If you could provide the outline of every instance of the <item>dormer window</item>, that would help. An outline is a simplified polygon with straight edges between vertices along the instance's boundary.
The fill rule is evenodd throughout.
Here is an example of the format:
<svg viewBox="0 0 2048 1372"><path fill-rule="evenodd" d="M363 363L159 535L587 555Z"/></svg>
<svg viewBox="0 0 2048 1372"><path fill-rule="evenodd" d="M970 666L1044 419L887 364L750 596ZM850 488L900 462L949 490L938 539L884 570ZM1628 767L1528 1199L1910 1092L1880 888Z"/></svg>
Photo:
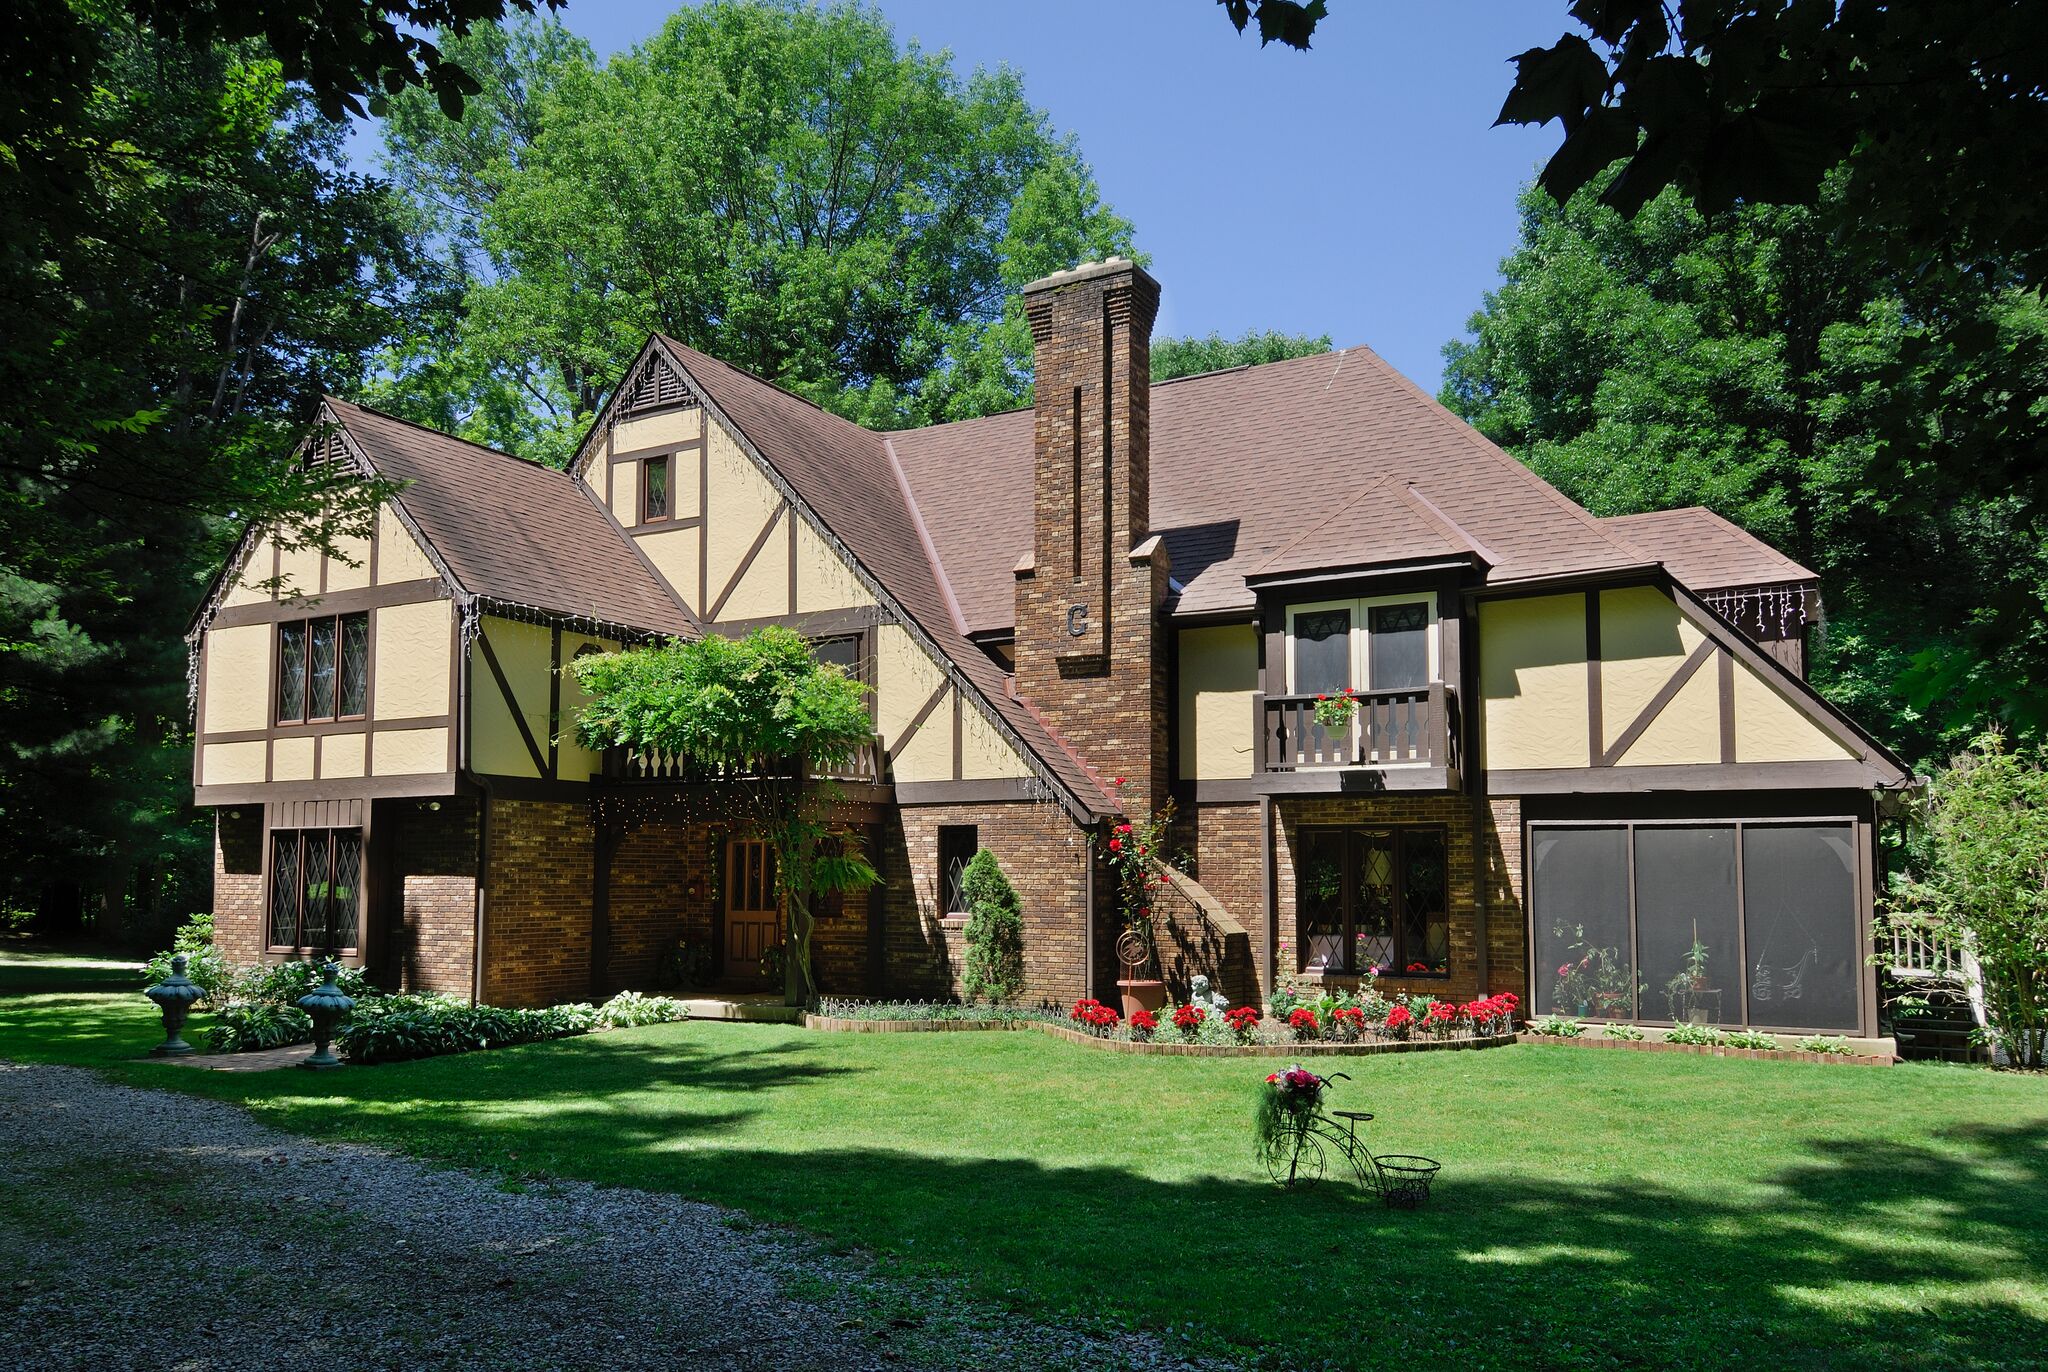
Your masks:
<svg viewBox="0 0 2048 1372"><path fill-rule="evenodd" d="M670 516L670 495L672 456L660 456L642 462L642 523L650 523L667 520Z"/></svg>
<svg viewBox="0 0 2048 1372"><path fill-rule="evenodd" d="M1363 691L1421 690L1436 678L1438 658L1435 596L1414 593L1320 602L1290 607L1288 614L1289 683L1296 695L1331 694L1348 689Z"/></svg>

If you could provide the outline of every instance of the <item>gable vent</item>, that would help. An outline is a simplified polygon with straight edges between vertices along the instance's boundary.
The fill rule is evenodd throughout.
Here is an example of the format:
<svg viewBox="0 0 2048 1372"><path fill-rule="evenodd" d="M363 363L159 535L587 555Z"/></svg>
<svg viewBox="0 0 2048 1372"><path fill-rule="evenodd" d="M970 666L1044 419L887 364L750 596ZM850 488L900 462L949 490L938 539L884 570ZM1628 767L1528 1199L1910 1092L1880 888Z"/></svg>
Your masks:
<svg viewBox="0 0 2048 1372"><path fill-rule="evenodd" d="M684 404L692 399L679 372L656 357L650 366L645 369L635 384L626 407L629 413Z"/></svg>

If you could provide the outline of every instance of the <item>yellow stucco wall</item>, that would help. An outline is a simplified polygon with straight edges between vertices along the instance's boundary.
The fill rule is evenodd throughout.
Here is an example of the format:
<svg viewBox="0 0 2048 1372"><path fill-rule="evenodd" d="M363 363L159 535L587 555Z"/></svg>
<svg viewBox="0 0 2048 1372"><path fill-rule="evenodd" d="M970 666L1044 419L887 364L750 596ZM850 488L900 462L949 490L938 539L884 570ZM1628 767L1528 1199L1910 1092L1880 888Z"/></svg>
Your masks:
<svg viewBox="0 0 2048 1372"><path fill-rule="evenodd" d="M995 729L969 701L963 705L962 728L962 779L969 780L1009 779L1027 777L1031 772L1023 758Z"/></svg>
<svg viewBox="0 0 2048 1372"><path fill-rule="evenodd" d="M575 741L575 724L589 697L581 690L573 673L567 670L567 666L584 646L592 646L602 652L616 651L619 645L612 641L565 633L562 648L561 733L557 763L557 774L560 779L573 782L587 782L590 776L599 770L601 759L599 754L583 748Z"/></svg>
<svg viewBox="0 0 2048 1372"><path fill-rule="evenodd" d="M699 585L699 542L702 532L697 528L667 529L639 536L638 546L663 578L693 612L701 608Z"/></svg>
<svg viewBox="0 0 2048 1372"><path fill-rule="evenodd" d="M1737 662L1734 683L1735 741L1737 762L1832 761L1858 756L1814 723L1804 712L1794 707L1747 665Z"/></svg>
<svg viewBox="0 0 2048 1372"><path fill-rule="evenodd" d="M231 784L257 783L264 782L268 744L262 740L204 745L201 751L200 784L209 786Z"/></svg>
<svg viewBox="0 0 2048 1372"><path fill-rule="evenodd" d="M315 740L312 736L296 735L277 738L272 742L271 779L278 782L308 780L315 778Z"/></svg>
<svg viewBox="0 0 2048 1372"><path fill-rule="evenodd" d="M283 549L278 560L279 596L286 599L316 597L321 593L321 576L325 557L316 547L301 547L293 549Z"/></svg>
<svg viewBox="0 0 2048 1372"><path fill-rule="evenodd" d="M1590 765L1584 594L1570 594L1483 602L1479 604L1480 682L1483 710L1484 765L1490 768L1564 768Z"/></svg>
<svg viewBox="0 0 2048 1372"><path fill-rule="evenodd" d="M825 543L807 521L799 519L797 529L797 610L805 613L833 609L872 607L876 602L849 565Z"/></svg>
<svg viewBox="0 0 2048 1372"><path fill-rule="evenodd" d="M266 601L273 598L270 592L253 584L262 582L270 578L273 556L273 546L268 536L260 536L253 542L248 559L243 563L222 599L222 605L239 605Z"/></svg>
<svg viewBox="0 0 2048 1372"><path fill-rule="evenodd" d="M709 486L705 526L707 573L705 599L715 600L741 564L749 548L782 503L781 496L721 427L713 424L708 435ZM721 619L750 618L788 613L788 535L778 523L743 581L717 612Z"/></svg>
<svg viewBox="0 0 2048 1372"><path fill-rule="evenodd" d="M1720 717L1717 663L1710 659L1703 664L1657 715L1629 749L1616 760L1616 766L1645 766L1719 763L1720 759ZM1625 716L1620 727L1624 729L1639 711Z"/></svg>
<svg viewBox="0 0 2048 1372"><path fill-rule="evenodd" d="M697 438L701 421L701 412L693 408L672 411L620 422L613 429L612 451L621 453L689 442Z"/></svg>
<svg viewBox="0 0 2048 1372"><path fill-rule="evenodd" d="M372 752L372 772L377 776L444 772L448 770L448 729L444 727L379 731Z"/></svg>
<svg viewBox="0 0 2048 1372"><path fill-rule="evenodd" d="M551 630L547 627L485 616L481 627L517 700L520 715L545 757L550 725L548 714L551 668ZM511 710L484 658L480 640L471 645L470 682L471 768L484 773L533 778L541 775L523 741Z"/></svg>
<svg viewBox="0 0 2048 1372"><path fill-rule="evenodd" d="M1628 587L1600 593L1600 616L1603 747L1611 747L1705 637L1702 631L1682 617L1673 601L1653 587ZM1711 681L1714 675L1711 662L1700 670ZM1718 757L1718 733L1713 742L1714 758ZM1630 751L1640 749L1647 736Z"/></svg>
<svg viewBox="0 0 2048 1372"><path fill-rule="evenodd" d="M357 778L364 776L365 746L366 734L360 733L331 734L323 739L319 756L319 774L324 779Z"/></svg>
<svg viewBox="0 0 2048 1372"><path fill-rule="evenodd" d="M1255 738L1251 704L1257 688L1257 645L1253 626L1246 624L1182 630L1178 636L1179 668L1178 727L1180 743L1179 775L1183 779L1232 779L1253 775Z"/></svg>
<svg viewBox="0 0 2048 1372"><path fill-rule="evenodd" d="M449 601L437 600L377 609L372 616L375 651L372 686L374 715L379 721L445 715L449 709L453 604ZM378 772L382 773L384 739L380 738L374 751Z"/></svg>
<svg viewBox="0 0 2048 1372"><path fill-rule="evenodd" d="M265 728L270 725L270 653L276 630L273 624L252 624L208 631L205 644L205 708L200 727L202 734Z"/></svg>
<svg viewBox="0 0 2048 1372"><path fill-rule="evenodd" d="M377 524L377 584L389 584L437 577L438 573L432 562L398 517L388 506L379 513Z"/></svg>
<svg viewBox="0 0 2048 1372"><path fill-rule="evenodd" d="M909 722L944 679L944 675L899 625L882 625L877 633L877 710L880 734L885 745L898 748L893 758L895 778L900 782L952 780L950 700L941 700L914 736L902 737Z"/></svg>

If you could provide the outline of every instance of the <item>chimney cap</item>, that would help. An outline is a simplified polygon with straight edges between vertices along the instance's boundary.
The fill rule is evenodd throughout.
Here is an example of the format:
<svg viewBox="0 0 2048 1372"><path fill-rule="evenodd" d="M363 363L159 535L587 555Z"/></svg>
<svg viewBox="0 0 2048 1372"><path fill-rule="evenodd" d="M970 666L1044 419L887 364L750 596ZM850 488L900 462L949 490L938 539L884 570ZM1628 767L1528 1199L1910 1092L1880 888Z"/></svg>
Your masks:
<svg viewBox="0 0 2048 1372"><path fill-rule="evenodd" d="M1099 278L1116 275L1129 275L1143 280L1157 290L1157 281L1131 259L1121 256L1114 256L1101 261L1082 263L1072 268L1045 276L1022 287L1021 294L1031 294L1060 288Z"/></svg>

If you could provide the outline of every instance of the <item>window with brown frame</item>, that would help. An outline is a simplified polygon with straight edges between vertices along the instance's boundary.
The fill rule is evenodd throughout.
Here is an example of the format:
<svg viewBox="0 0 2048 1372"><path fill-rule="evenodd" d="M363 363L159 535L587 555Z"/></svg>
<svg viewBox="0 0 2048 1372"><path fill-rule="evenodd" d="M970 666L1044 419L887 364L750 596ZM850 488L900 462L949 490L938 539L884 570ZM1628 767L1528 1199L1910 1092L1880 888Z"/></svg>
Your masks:
<svg viewBox="0 0 2048 1372"><path fill-rule="evenodd" d="M285 622L278 627L279 663L276 721L281 724L362 717L365 713L368 682L369 625L367 612Z"/></svg>
<svg viewBox="0 0 2048 1372"><path fill-rule="evenodd" d="M964 889L964 880L967 867L979 849L977 826L970 825L941 825L938 830L939 867L938 882L942 915L963 916L968 913L968 904Z"/></svg>
<svg viewBox="0 0 2048 1372"><path fill-rule="evenodd" d="M274 830L271 835L268 939L270 948L332 952L356 950L360 921L361 832L357 829Z"/></svg>
<svg viewBox="0 0 2048 1372"><path fill-rule="evenodd" d="M671 454L645 460L641 463L642 487L642 523L666 521L670 516L670 494L673 458Z"/></svg>
<svg viewBox="0 0 2048 1372"><path fill-rule="evenodd" d="M1311 828L1299 831L1296 858L1296 906L1303 970L1353 974L1369 970L1392 977L1442 977L1449 972L1447 907L1446 836L1442 827Z"/></svg>

